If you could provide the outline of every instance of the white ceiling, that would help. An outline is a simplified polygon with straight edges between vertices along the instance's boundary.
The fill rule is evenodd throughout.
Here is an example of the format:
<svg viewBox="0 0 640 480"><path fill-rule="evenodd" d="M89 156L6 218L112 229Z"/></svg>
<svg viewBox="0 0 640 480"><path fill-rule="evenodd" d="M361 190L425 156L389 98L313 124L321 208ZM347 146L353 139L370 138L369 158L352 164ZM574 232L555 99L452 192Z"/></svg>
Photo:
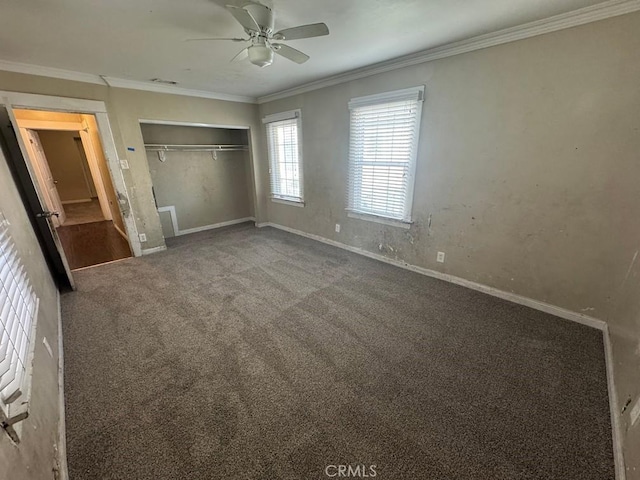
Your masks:
<svg viewBox="0 0 640 480"><path fill-rule="evenodd" d="M279 91L325 77L430 48L597 4L603 0L271 0L262 2L275 10L276 30L308 23L325 22L332 33L327 37L290 41L290 45L307 53L312 58L301 66L279 56L270 67L261 69L246 62L230 64L229 60L243 48L243 44L228 42L184 42L187 38L216 36L231 37L243 36L243 29L224 8L224 4L241 4L241 0L92 0L1 0L0 31L0 60L23 63L138 81L147 81L156 77L179 82L179 87L222 93L256 97Z"/></svg>

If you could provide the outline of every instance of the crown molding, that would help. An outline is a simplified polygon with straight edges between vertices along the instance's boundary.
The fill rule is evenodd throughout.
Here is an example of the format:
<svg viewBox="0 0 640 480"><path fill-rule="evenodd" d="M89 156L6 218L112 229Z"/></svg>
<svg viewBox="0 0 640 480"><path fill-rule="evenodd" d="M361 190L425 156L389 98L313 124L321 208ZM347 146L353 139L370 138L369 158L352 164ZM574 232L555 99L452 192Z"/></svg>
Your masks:
<svg viewBox="0 0 640 480"><path fill-rule="evenodd" d="M194 97L220 100L243 103L257 103L257 99L253 97L213 92L201 90L191 89L180 87L133 80L122 79L106 76L101 77L109 87L120 88L137 90Z"/></svg>
<svg viewBox="0 0 640 480"><path fill-rule="evenodd" d="M109 87L131 89L178 95L221 100L244 103L256 103L256 97L242 96L191 89L168 85L157 84L149 82L138 81L85 73L44 66L0 60L0 71L6 71L25 74L48 77L100 85Z"/></svg>
<svg viewBox="0 0 640 480"><path fill-rule="evenodd" d="M21 63L3 60L0 60L0 71L6 71L41 76L49 77L86 83L96 84L104 86L106 85L105 81L98 75L89 74L85 73L67 70L51 67L40 66L31 64Z"/></svg>
<svg viewBox="0 0 640 480"><path fill-rule="evenodd" d="M257 102L261 104L335 85L402 68L495 46L549 33L633 12L640 10L640 0L609 0L598 4L540 20L455 42L372 65L356 69L274 93L258 97Z"/></svg>

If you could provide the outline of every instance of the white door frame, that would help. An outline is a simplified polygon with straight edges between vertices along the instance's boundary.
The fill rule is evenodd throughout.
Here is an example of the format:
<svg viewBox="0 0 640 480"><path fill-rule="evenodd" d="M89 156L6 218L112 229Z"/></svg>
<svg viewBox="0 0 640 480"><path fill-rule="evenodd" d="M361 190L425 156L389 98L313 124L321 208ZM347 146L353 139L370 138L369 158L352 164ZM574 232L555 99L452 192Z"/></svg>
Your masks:
<svg viewBox="0 0 640 480"><path fill-rule="evenodd" d="M102 101L90 100L6 91L0 91L0 102L10 108L17 108L54 111L72 113L80 113L91 114L95 116L98 129L113 184L117 194L125 196L131 208L130 196L121 171L120 164L114 139L107 114L106 104ZM137 257L142 255L142 249L133 212L129 215L123 217L126 231L133 254ZM18 134L20 146L24 156L28 154Z"/></svg>
<svg viewBox="0 0 640 480"><path fill-rule="evenodd" d="M94 184L103 216L107 220L112 220L111 210L109 207L109 201L96 155L94 150L96 147L85 129L89 128L86 122L60 122L53 120L29 120L17 119L18 127L33 130L65 131L76 132L79 134L84 152Z"/></svg>

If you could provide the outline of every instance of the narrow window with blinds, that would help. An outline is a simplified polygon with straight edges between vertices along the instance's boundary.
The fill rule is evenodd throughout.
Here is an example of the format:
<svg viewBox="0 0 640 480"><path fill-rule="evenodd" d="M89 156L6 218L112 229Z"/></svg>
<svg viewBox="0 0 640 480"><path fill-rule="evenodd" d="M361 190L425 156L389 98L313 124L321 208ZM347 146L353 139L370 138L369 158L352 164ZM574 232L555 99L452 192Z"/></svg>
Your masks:
<svg viewBox="0 0 640 480"><path fill-rule="evenodd" d="M33 352L32 337L34 333L38 307L38 301L9 232L9 223L0 211L0 377L0 410L4 417L2 421L5 428L26 416L25 407L28 402L29 388L30 363ZM18 403L19 407L13 408Z"/></svg>
<svg viewBox="0 0 640 480"><path fill-rule="evenodd" d="M352 99L349 103L350 115L350 139L349 160L348 211L356 215L379 217L409 224L411 220L411 213L417 152L424 88L422 86L402 90Z"/></svg>
<svg viewBox="0 0 640 480"><path fill-rule="evenodd" d="M303 204L303 187L301 153L301 110L296 110L267 116L262 120L266 124L269 164L271 199L278 201L285 201Z"/></svg>

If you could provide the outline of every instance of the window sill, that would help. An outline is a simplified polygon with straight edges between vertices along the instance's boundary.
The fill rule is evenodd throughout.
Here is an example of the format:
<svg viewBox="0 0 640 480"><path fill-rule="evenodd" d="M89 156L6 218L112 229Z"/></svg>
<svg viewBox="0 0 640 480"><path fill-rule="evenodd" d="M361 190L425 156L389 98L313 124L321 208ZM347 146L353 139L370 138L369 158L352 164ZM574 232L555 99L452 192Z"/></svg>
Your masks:
<svg viewBox="0 0 640 480"><path fill-rule="evenodd" d="M407 229L411 227L412 223L394 219L382 217L374 215L359 213L352 212L348 212L348 217L382 224Z"/></svg>
<svg viewBox="0 0 640 480"><path fill-rule="evenodd" d="M276 198L271 198L272 202L291 206L303 208L305 207L305 203L291 200L287 200Z"/></svg>

